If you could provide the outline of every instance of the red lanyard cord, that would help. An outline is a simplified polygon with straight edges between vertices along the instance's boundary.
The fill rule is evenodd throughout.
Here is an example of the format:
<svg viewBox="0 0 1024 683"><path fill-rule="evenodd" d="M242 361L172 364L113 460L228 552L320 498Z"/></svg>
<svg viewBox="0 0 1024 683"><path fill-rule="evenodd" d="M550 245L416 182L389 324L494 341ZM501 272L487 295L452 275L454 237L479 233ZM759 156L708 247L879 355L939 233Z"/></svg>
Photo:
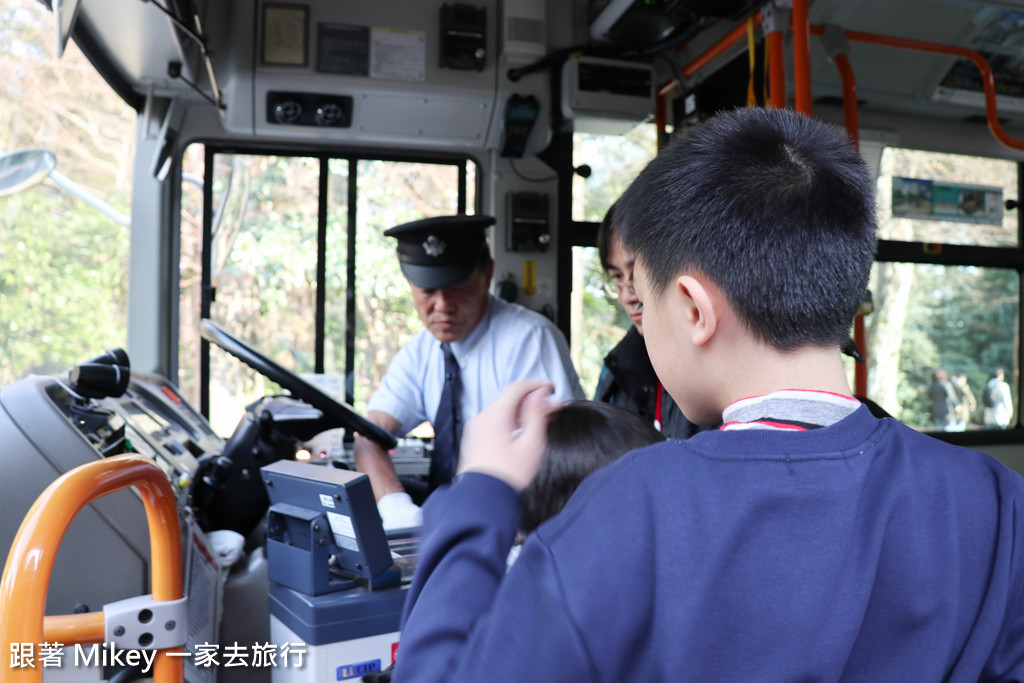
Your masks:
<svg viewBox="0 0 1024 683"><path fill-rule="evenodd" d="M659 432L663 432L662 425L663 427L662 418L662 399L664 390L662 384L659 379L656 388L656 400L655 407L654 426Z"/></svg>

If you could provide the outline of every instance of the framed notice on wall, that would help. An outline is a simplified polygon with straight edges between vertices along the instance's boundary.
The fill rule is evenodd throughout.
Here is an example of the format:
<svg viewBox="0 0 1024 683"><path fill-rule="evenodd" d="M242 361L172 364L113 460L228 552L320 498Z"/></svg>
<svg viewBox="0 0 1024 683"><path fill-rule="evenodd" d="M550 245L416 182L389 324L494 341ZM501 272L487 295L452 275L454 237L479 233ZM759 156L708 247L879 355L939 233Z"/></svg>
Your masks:
<svg viewBox="0 0 1024 683"><path fill-rule="evenodd" d="M307 48L308 38L308 7L303 5L281 4L268 3L263 5L262 28L262 44L261 61L263 65L296 66L306 66L308 62Z"/></svg>

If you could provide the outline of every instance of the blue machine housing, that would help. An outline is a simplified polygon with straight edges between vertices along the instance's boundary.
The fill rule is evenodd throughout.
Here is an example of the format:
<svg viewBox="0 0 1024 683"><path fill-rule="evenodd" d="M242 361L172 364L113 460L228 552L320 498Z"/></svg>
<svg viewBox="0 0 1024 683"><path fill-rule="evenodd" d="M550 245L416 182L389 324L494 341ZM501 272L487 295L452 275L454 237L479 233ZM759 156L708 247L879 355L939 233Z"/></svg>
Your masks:
<svg viewBox="0 0 1024 683"><path fill-rule="evenodd" d="M395 568L367 475L351 471L281 459L260 469L271 501L267 523L267 554L270 583L270 613L309 645L323 645L397 631L406 593L400 585L401 571Z"/></svg>
<svg viewBox="0 0 1024 683"><path fill-rule="evenodd" d="M388 575L393 563L385 534L375 503L369 479L366 475L334 468L283 459L260 469L271 503L267 523L267 554L270 580L312 596L353 588L361 580L376 580L374 587L398 581L398 571L392 581Z"/></svg>

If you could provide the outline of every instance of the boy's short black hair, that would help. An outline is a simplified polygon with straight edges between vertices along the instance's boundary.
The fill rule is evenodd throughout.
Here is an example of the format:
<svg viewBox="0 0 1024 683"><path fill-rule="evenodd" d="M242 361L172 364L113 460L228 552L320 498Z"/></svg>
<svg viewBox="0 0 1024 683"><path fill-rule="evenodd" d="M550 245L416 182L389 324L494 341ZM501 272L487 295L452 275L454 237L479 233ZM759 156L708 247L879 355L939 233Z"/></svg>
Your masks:
<svg viewBox="0 0 1024 683"><path fill-rule="evenodd" d="M618 237L644 268L651 294L657 297L682 272L700 273L718 285L753 336L778 348L789 350L805 344L839 345L845 342L865 291L877 246L874 189L867 167L843 129L785 109L743 108L721 113L676 139L647 166L616 203L615 221Z"/></svg>
<svg viewBox="0 0 1024 683"><path fill-rule="evenodd" d="M540 470L523 494L521 531L527 534L562 509L584 478L592 472L634 449L664 440L664 436L642 417L622 407L602 402L575 400L567 403L552 415L547 426L547 446Z"/></svg>

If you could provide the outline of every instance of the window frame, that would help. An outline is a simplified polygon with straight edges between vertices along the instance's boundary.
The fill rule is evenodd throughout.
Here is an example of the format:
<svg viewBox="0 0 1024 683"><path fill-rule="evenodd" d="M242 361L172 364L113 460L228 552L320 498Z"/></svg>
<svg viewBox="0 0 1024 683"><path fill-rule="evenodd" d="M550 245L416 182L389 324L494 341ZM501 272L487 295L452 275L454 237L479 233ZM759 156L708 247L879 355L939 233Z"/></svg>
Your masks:
<svg viewBox="0 0 1024 683"><path fill-rule="evenodd" d="M946 432L922 431L942 440L964 446L978 446L994 444L1024 443L1024 424L1019 413L1024 403L1024 382L1020 378L1020 372L1024 372L1024 303L1024 220L1021 216L1024 207L1017 207L1017 247L993 247L879 240L875 262L885 262L1007 268L1017 272L1021 294L1018 301L1018 382L1014 390L1018 405L1010 428L1003 430L975 430L963 432ZM558 225L563 226L568 239L559 240L558 269L558 323L568 337L572 276L572 247L595 247L599 224L591 221L576 221L572 219L573 186L572 131L556 134L542 158L559 172L558 197ZM1024 162L1017 161L1017 201L1024 197ZM942 150L915 148L925 152L946 153Z"/></svg>
<svg viewBox="0 0 1024 683"><path fill-rule="evenodd" d="M214 207L213 182L204 182L213 175L214 160L217 155L253 155L315 159L319 165L317 212L317 266L314 357L314 372L323 374L325 366L326 320L326 301L328 193L329 166L332 160L348 161L347 190L346 289L354 292L356 287L356 233L358 222L358 166L360 161L376 161L451 165L457 168L457 212L465 214L467 207L469 164L475 164L474 183L474 213L481 212L483 181L481 163L471 154L432 152L397 152L378 149L359 149L341 146L324 148L264 145L238 145L221 141L193 140L189 144L203 144L203 200L200 299L200 318L209 318L216 291L212 284L212 232ZM355 297L347 296L346 301L345 326L345 403L354 404L354 380L356 324ZM199 372L199 410L204 417L210 416L210 342L200 337Z"/></svg>
<svg viewBox="0 0 1024 683"><path fill-rule="evenodd" d="M1017 272L1019 290L1021 294L1018 301L1018 328L1016 332L1018 348L1018 378L1014 393L1018 405L1011 426L1004 430L974 430L963 432L939 432L925 429L921 431L941 440L963 446L977 446L1013 443L1024 443L1024 428L1019 414L1024 384L1020 379L1020 372L1024 370L1021 351L1024 334L1024 241L1024 221L1021 216L1022 208L1012 209L1017 211L1017 247L992 247L911 241L879 240L875 262L929 264L949 266L968 266L1012 269ZM1024 196L1024 163L1016 161L1018 199ZM945 153L941 150L915 148L919 151Z"/></svg>

